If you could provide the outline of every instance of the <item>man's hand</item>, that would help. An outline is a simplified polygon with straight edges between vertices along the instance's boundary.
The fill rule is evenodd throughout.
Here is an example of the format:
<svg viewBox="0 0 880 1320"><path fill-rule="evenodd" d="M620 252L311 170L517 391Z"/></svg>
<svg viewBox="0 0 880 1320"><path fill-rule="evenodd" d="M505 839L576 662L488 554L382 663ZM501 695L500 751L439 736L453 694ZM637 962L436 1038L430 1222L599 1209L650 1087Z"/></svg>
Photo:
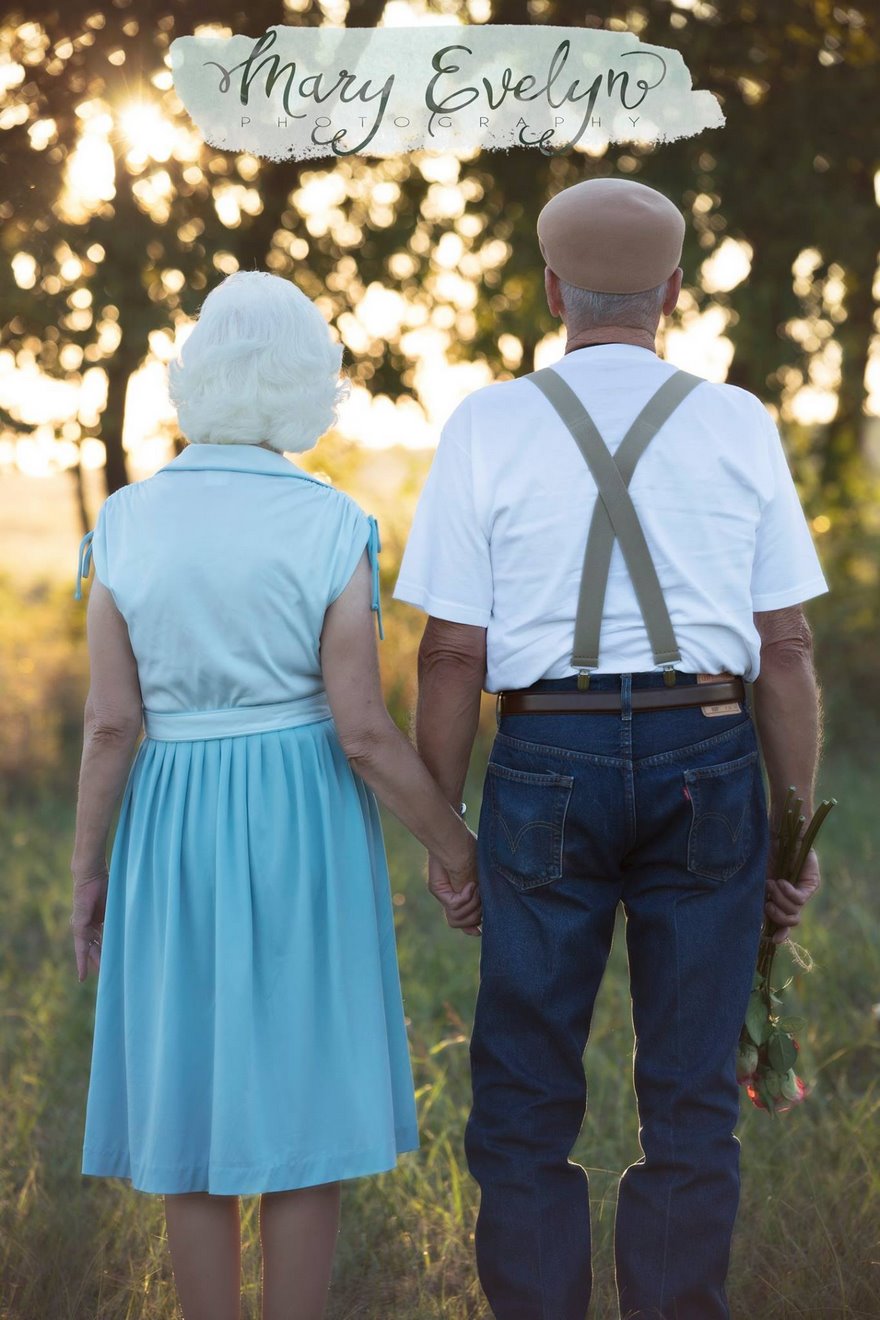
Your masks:
<svg viewBox="0 0 880 1320"><path fill-rule="evenodd" d="M428 889L441 904L444 909L448 925L470 935L479 935L482 909L475 862L468 872L451 875L432 857L428 859Z"/></svg>
<svg viewBox="0 0 880 1320"><path fill-rule="evenodd" d="M802 908L818 889L821 883L819 863L815 850L811 849L808 853L796 885L773 876L774 860L772 853L768 866L765 909L767 916L779 926L772 936L773 942L779 944L788 938L791 928L799 923Z"/></svg>

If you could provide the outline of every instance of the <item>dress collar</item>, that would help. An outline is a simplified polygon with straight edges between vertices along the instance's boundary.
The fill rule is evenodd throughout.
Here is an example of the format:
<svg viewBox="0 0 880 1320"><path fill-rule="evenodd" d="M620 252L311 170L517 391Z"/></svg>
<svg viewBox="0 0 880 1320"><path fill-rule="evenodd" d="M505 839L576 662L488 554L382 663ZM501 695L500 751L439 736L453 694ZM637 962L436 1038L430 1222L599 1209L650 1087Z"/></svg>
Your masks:
<svg viewBox="0 0 880 1320"><path fill-rule="evenodd" d="M159 468L157 472L169 472L174 473L193 470L230 470L272 475L300 477L309 480L315 480L278 451L265 449L253 443L208 443L190 443L172 460Z"/></svg>

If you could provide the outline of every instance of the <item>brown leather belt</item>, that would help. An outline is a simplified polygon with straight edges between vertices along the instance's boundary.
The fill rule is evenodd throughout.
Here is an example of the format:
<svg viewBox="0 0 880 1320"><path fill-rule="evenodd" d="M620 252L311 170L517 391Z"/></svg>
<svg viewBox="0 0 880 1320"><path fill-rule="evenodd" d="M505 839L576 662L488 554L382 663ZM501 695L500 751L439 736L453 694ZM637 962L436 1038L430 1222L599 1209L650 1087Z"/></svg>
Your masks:
<svg viewBox="0 0 880 1320"><path fill-rule="evenodd" d="M570 690L540 692L525 690L503 691L498 694L497 711L499 716L524 714L597 713L619 712L621 708L620 692ZM745 701L745 688L741 676L725 681L668 687L632 689L631 704L633 710L659 710L683 707L726 704Z"/></svg>

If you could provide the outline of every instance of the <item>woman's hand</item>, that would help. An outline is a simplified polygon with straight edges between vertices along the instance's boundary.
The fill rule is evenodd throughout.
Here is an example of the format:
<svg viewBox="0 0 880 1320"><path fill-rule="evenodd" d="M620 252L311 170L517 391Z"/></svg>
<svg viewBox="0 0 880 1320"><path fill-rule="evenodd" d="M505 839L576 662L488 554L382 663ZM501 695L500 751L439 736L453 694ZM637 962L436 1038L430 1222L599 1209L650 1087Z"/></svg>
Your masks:
<svg viewBox="0 0 880 1320"><path fill-rule="evenodd" d="M75 955L78 977L80 983L86 979L90 961L94 961L95 971L99 972L102 933L109 875L105 864L94 872L74 875L73 898L73 910L69 923L73 931Z"/></svg>
<svg viewBox="0 0 880 1320"><path fill-rule="evenodd" d="M468 829L469 840L461 866L455 869L446 868L432 856L428 858L428 889L443 906L448 925L470 935L479 935L482 909L477 870L476 836Z"/></svg>

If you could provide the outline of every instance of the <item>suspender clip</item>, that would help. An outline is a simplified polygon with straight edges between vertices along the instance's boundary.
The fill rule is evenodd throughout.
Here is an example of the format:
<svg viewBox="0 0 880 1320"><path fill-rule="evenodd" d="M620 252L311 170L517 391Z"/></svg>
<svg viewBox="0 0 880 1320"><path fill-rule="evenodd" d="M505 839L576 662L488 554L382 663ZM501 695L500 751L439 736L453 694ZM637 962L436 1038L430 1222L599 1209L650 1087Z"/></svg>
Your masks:
<svg viewBox="0 0 880 1320"><path fill-rule="evenodd" d="M676 684L676 672L673 664L663 666L664 684L668 687L674 687Z"/></svg>
<svg viewBox="0 0 880 1320"><path fill-rule="evenodd" d="M591 671L585 668L578 671L577 684L578 690L585 691L589 689L590 683L590 675Z"/></svg>

